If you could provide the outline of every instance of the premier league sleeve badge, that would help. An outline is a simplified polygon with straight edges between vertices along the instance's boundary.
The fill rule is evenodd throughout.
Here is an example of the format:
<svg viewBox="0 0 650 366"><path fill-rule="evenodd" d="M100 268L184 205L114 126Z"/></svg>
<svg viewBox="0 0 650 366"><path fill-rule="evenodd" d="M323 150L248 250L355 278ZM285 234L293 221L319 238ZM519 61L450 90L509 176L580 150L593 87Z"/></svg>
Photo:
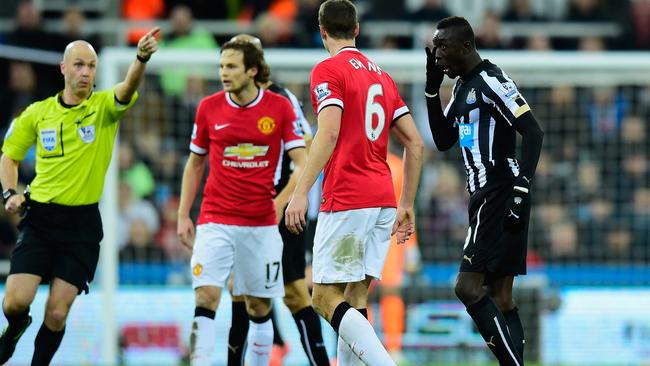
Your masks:
<svg viewBox="0 0 650 366"><path fill-rule="evenodd" d="M95 140L96 132L95 125L89 125L87 126L80 126L77 130L83 142L87 144L91 143Z"/></svg>

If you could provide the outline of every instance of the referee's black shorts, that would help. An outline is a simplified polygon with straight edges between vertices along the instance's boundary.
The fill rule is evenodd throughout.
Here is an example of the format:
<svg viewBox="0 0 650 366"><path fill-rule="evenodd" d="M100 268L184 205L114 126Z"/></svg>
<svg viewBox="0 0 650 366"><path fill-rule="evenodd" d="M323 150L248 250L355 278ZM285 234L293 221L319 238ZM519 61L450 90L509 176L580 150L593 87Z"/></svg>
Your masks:
<svg viewBox="0 0 650 366"><path fill-rule="evenodd" d="M88 284L93 280L99 257L100 242L103 237L102 223L100 213L97 204L78 206L65 206L54 204L47 204L31 201L26 215L19 225L20 232L10 260L10 274L26 273L40 276L43 283L48 283L53 278L59 278L77 287L79 292L84 291L88 294Z"/></svg>
<svg viewBox="0 0 650 366"><path fill-rule="evenodd" d="M511 275L515 276L526 273L526 264L529 211L526 215L526 225L519 233L511 233L504 230L503 223L506 212L506 202L512 191L512 182L487 189L482 189L475 192L470 196L468 211L470 224L464 245L463 256L460 267L461 272L485 273L487 282L492 278Z"/></svg>
<svg viewBox="0 0 650 366"><path fill-rule="evenodd" d="M290 233L286 227L283 215L279 228L279 229L283 242L282 265L284 283L288 284L297 280L305 278L306 259L305 258L306 230L297 235Z"/></svg>

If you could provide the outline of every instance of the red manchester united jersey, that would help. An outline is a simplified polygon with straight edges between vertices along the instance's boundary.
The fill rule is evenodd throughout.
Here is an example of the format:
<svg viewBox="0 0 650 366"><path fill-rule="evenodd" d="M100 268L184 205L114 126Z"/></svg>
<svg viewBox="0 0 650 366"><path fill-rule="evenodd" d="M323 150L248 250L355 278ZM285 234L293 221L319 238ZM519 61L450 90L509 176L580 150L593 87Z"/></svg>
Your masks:
<svg viewBox="0 0 650 366"><path fill-rule="evenodd" d="M219 92L203 99L197 109L190 150L197 154L204 155L209 153L210 170L205 187L198 224L210 222L233 225L250 226L274 225L276 221L273 199L274 195L274 179L281 154L291 149L305 146L304 141L296 132L294 124L296 117L291 104L286 98L260 89L257 98L249 104L241 106L235 103L227 92Z"/></svg>
<svg viewBox="0 0 650 366"><path fill-rule="evenodd" d="M334 56L316 65L311 74L312 104L317 115L325 107L338 107L342 109L342 120L337 144L324 170L322 211L335 211L375 207L395 207L396 203L390 170L386 161L388 140L388 131L393 121L409 112L391 77L377 65L356 49L351 47L342 49Z"/></svg>

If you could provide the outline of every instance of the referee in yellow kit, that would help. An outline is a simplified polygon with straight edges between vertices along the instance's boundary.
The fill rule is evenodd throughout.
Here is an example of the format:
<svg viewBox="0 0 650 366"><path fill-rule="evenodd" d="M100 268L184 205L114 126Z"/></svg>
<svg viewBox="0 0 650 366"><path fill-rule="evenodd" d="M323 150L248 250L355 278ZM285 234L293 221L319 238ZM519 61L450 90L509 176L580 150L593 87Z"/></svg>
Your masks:
<svg viewBox="0 0 650 366"><path fill-rule="evenodd" d="M63 91L44 100L33 103L13 121L7 133L0 160L0 182L3 188L2 199L7 211L16 215L27 204L26 216L21 223L17 244L11 256L10 274L7 279L2 307L9 324L0 338L0 364L6 363L13 354L17 342L31 322L30 308L40 283L51 283L43 321L35 340L35 348L31 365L49 365L63 338L67 316L77 295L83 291L88 292L88 285L93 279L98 260L103 230L98 206L120 119L138 98L137 89L143 79L146 63L158 47L155 36L160 30L157 26L139 40L136 58L130 67L124 80L110 90L100 91L93 90L98 59L92 45L80 40L67 44L60 67L65 83ZM36 147L36 176L31 184L31 199L26 203L25 196L16 192L19 164L34 143Z"/></svg>

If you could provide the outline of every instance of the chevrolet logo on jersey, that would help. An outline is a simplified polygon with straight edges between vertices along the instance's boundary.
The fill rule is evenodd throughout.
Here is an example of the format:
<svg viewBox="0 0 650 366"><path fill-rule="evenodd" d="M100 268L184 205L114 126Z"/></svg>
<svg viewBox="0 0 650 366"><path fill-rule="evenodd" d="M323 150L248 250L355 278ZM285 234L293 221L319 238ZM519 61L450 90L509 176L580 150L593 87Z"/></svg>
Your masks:
<svg viewBox="0 0 650 366"><path fill-rule="evenodd" d="M230 146L225 148L224 153L224 157L236 157L242 160L251 160L256 157L265 156L269 148L268 146L257 146L250 143L243 143L236 146Z"/></svg>

